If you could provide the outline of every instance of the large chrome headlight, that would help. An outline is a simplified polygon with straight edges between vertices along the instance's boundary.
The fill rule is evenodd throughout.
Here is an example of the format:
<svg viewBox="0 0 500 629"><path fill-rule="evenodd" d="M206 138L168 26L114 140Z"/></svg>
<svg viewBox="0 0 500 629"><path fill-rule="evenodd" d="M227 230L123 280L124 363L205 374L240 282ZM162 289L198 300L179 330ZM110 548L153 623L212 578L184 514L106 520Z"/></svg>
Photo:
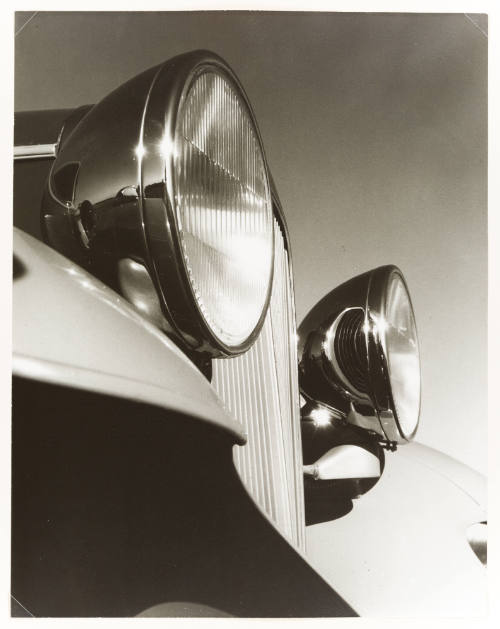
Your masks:
<svg viewBox="0 0 500 629"><path fill-rule="evenodd" d="M414 314L407 286L401 271L396 266L383 266L356 277L333 290L312 309L299 328L300 377L302 393L310 400L343 415L347 421L376 433L391 442L404 443L413 437L417 429L420 411L420 365L418 341Z"/></svg>
<svg viewBox="0 0 500 629"><path fill-rule="evenodd" d="M81 263L92 266L95 273L119 287L139 308L152 309L145 296L144 274L137 269L145 268L157 291L162 312L171 329L189 348L213 355L233 355L247 349L258 334L268 306L272 282L274 245L271 191L262 143L250 104L236 76L220 58L205 51L184 54L133 79L92 108L64 142L54 164L43 209L47 235L52 244ZM122 265L124 258L134 262Z"/></svg>

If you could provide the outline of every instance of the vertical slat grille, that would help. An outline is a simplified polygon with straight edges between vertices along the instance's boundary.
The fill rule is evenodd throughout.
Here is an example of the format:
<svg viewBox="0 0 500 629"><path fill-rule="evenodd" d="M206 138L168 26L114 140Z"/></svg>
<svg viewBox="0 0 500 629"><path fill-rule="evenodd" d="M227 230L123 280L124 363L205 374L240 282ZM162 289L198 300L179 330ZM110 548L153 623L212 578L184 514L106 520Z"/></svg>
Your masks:
<svg viewBox="0 0 500 629"><path fill-rule="evenodd" d="M246 354L235 358L213 360L213 384L228 407L245 426L248 433L248 443L242 447L235 446L234 459L243 481L256 501L289 540L301 550L305 550L304 509L297 367L294 299L288 257L279 225L275 221L275 263L273 287L270 306L262 331L254 345Z"/></svg>

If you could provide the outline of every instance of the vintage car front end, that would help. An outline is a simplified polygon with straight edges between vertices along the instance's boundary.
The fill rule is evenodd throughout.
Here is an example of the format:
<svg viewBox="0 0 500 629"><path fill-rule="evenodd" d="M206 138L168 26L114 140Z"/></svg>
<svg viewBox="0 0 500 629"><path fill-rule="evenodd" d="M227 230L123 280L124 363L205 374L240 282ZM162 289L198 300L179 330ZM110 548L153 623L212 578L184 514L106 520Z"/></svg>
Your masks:
<svg viewBox="0 0 500 629"><path fill-rule="evenodd" d="M346 575L365 574L356 535L352 539L353 567L349 570L325 527L370 517L352 506L363 493L376 513L375 493L394 496L395 487L383 490L392 461L417 432L420 407L420 368L415 318L402 271L393 266L379 267L337 288L315 306L296 332L290 246L286 223L251 106L237 77L220 57L202 50L173 58L131 79L96 105L54 115L41 132L34 114L22 114L16 119L15 224L14 255L14 316L12 593L16 608L37 616L227 615L240 616L347 616L374 611L358 597ZM372 531L388 527L374 517ZM463 547L484 570L463 537ZM446 557L434 556L435 562L445 566Z"/></svg>

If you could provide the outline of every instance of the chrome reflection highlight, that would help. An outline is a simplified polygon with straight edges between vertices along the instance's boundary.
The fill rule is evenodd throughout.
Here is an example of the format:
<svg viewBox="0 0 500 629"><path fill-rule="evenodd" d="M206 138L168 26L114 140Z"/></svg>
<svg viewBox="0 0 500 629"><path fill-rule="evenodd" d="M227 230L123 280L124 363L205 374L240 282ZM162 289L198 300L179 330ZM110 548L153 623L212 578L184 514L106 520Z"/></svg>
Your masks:
<svg viewBox="0 0 500 629"><path fill-rule="evenodd" d="M309 417L312 421L316 427L326 426L330 424L332 419L332 414L325 408L319 408L319 407L311 410Z"/></svg>
<svg viewBox="0 0 500 629"><path fill-rule="evenodd" d="M146 152L146 150L144 146L141 141L135 148L134 151L135 157L139 160L140 160L145 156Z"/></svg>
<svg viewBox="0 0 500 629"><path fill-rule="evenodd" d="M273 219L269 185L262 147L252 119L242 95L230 79L214 68L204 67L197 74L184 97L178 114L173 151L174 198L175 210L184 261L197 305L210 330L224 345L233 348L245 343L258 326L267 305L273 266Z"/></svg>

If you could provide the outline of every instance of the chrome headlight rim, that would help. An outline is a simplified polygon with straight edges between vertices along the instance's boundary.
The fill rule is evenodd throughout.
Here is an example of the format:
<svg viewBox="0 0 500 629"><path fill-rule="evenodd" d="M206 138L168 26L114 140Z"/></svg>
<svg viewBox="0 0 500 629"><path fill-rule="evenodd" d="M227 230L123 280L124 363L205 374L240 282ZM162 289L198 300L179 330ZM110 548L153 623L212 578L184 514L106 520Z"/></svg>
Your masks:
<svg viewBox="0 0 500 629"><path fill-rule="evenodd" d="M403 284L410 307L413 324L416 330L416 325L413 306L410 293L404 275L396 265L387 265L373 270L370 279L365 309L365 330L367 342L368 360L368 376L370 381L372 400L378 415L381 426L388 440L398 442L408 442L413 439L419 427L421 406L421 386L419 381L418 407L416 414L417 419L411 432L406 433L399 418L391 381L385 330L380 330L379 321L385 317L388 308L389 288L394 276ZM418 335L416 335L417 349L417 355L419 355Z"/></svg>
<svg viewBox="0 0 500 629"><path fill-rule="evenodd" d="M172 59L160 68L151 87L144 113L142 129L142 143L138 157L141 179L141 209L146 248L148 252L149 266L163 308L177 333L192 350L208 354L214 357L238 355L246 351L253 345L263 325L270 304L274 267L274 235L272 189L268 166L262 140L255 116L245 91L232 69L218 55L205 51L196 51ZM201 310L190 279L183 251L175 204L174 150L178 117L185 99L196 78L202 74L211 71L222 75L236 92L248 116L261 152L269 201L271 257L265 301L259 318L249 335L241 343L230 345L223 341L210 326Z"/></svg>

